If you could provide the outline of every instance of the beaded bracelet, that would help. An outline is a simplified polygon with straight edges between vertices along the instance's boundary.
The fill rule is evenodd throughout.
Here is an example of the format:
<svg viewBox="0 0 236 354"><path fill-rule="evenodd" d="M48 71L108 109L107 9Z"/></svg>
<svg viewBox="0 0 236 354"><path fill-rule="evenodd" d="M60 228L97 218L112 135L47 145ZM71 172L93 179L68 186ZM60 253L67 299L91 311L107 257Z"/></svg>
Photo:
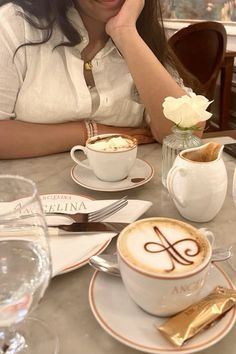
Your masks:
<svg viewBox="0 0 236 354"><path fill-rule="evenodd" d="M87 132L87 139L88 139L98 134L98 129L97 124L96 122L91 120L87 120L86 122L85 120L85 125Z"/></svg>

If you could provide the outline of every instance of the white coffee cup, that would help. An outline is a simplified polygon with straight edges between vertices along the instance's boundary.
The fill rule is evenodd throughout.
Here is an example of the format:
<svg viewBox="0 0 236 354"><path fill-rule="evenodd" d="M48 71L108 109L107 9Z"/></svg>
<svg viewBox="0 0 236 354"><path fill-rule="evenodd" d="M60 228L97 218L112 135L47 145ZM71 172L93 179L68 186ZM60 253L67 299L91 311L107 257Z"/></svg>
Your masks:
<svg viewBox="0 0 236 354"><path fill-rule="evenodd" d="M79 165L84 167L84 168L92 170L96 177L104 181L114 182L115 181L119 181L127 177L135 162L137 154L137 140L133 137L127 135L107 134L101 134L88 139L85 146L77 145L72 148L70 153L73 160ZM82 150L88 159L89 165L76 158L75 151Z"/></svg>
<svg viewBox="0 0 236 354"><path fill-rule="evenodd" d="M184 309L190 305L198 301L202 297L201 292L205 282L209 269L212 252L212 246L208 239L203 232L186 223L173 219L156 217L154 218L143 219L135 222L126 227L120 234L118 238L117 245L118 263L122 279L127 291L136 304L148 313L159 316L170 316Z"/></svg>

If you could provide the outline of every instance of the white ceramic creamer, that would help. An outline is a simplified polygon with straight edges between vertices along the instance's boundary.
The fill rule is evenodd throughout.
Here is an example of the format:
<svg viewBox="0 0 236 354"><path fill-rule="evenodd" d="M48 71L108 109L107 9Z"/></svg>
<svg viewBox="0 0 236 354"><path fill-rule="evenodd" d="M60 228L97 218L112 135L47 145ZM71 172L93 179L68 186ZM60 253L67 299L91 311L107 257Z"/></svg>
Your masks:
<svg viewBox="0 0 236 354"><path fill-rule="evenodd" d="M227 174L225 165L222 157L223 145L211 142L198 147L184 150L177 156L173 165L167 176L167 188L180 214L187 219L197 222L206 222L212 220L220 210L224 202L227 189Z"/></svg>

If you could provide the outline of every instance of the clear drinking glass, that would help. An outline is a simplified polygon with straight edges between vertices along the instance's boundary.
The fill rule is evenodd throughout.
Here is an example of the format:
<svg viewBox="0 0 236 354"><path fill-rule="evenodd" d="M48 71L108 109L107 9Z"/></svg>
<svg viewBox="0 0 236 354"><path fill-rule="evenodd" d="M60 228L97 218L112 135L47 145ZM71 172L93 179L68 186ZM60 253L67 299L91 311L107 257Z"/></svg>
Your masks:
<svg viewBox="0 0 236 354"><path fill-rule="evenodd" d="M175 159L179 153L183 150L200 146L202 143L201 139L194 135L191 129L187 130L183 130L173 125L172 130L172 134L165 137L163 141L162 148L162 183L166 188L167 176L169 171L173 165Z"/></svg>
<svg viewBox="0 0 236 354"><path fill-rule="evenodd" d="M230 264L234 271L236 271L236 243L232 243L230 247L231 252L231 256L228 261L229 265ZM236 208L236 165L235 167L234 174L233 178L232 191L233 200L235 208Z"/></svg>
<svg viewBox="0 0 236 354"><path fill-rule="evenodd" d="M0 175L0 354L4 353L11 354L17 353L38 354L57 353L58 344L57 339L53 332L41 321L26 316L36 307L39 301L43 296L50 280L51 274L51 262L48 242L47 237L47 228L41 204L35 184L31 180L18 176L4 175Z"/></svg>

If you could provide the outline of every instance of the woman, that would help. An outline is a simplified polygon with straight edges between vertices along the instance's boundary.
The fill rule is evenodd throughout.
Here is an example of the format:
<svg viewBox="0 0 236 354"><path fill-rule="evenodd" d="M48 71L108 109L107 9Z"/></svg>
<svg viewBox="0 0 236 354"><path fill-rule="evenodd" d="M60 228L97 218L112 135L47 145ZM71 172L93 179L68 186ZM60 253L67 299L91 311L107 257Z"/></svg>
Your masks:
<svg viewBox="0 0 236 354"><path fill-rule="evenodd" d="M171 125L163 115L162 102L166 96L180 97L186 92L167 71L167 48L163 29L157 19L161 9L156 0L70 0L18 0L12 1L0 0L0 85L0 158L17 158L39 156L67 151L77 144L84 144L88 136L106 133L124 133L135 136L140 144L152 142L156 140L160 142L169 133Z"/></svg>

